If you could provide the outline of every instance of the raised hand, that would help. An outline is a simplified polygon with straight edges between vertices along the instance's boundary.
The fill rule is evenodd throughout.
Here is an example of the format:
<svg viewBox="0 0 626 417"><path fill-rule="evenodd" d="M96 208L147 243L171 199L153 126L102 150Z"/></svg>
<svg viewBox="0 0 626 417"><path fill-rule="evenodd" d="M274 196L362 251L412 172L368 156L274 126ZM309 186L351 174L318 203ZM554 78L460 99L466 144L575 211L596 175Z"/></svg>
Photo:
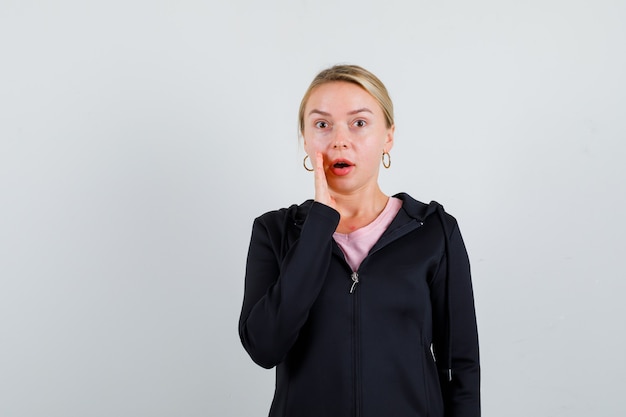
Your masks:
<svg viewBox="0 0 626 417"><path fill-rule="evenodd" d="M315 164L314 168L315 182L315 201L319 202L328 206L334 209L337 209L335 202L335 199L331 196L328 185L325 173L324 167L323 156L321 152L317 152L315 156Z"/></svg>

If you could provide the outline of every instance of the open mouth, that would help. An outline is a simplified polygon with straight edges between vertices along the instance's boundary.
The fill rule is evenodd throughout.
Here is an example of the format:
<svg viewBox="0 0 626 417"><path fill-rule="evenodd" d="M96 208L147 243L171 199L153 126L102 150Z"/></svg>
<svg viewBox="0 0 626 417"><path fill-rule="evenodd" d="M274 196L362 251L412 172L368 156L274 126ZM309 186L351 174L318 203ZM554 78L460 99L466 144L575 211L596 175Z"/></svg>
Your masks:
<svg viewBox="0 0 626 417"><path fill-rule="evenodd" d="M350 174L354 168L354 164L348 160L344 160L338 159L339 160L332 161L330 166L330 170L334 175L339 176L344 176Z"/></svg>
<svg viewBox="0 0 626 417"><path fill-rule="evenodd" d="M333 167L338 168L345 168L350 166L351 165L345 162L338 162L334 164Z"/></svg>

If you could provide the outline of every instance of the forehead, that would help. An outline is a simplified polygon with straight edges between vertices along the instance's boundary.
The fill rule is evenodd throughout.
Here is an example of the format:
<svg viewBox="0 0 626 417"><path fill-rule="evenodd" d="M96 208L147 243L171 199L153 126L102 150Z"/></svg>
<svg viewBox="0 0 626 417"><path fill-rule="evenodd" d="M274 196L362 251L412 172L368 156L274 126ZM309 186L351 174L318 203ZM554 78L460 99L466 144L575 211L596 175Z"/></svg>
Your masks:
<svg viewBox="0 0 626 417"><path fill-rule="evenodd" d="M380 112L382 115L382 110L378 102L372 95L359 85L350 82L342 81L333 81L318 86L313 89L307 101L305 113L308 115L311 110L319 110L330 113L337 113L348 112L363 108L367 108L373 112Z"/></svg>

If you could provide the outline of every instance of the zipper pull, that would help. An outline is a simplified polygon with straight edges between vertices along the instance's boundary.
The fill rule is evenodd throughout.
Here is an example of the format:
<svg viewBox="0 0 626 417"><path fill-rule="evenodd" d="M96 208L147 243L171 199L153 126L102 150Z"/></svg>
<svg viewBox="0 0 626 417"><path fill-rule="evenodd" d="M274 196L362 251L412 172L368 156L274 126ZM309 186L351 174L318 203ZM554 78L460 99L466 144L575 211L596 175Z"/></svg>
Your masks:
<svg viewBox="0 0 626 417"><path fill-rule="evenodd" d="M358 272L354 272L351 274L351 278L353 282L350 289L350 293L351 295L354 291L356 286L359 282Z"/></svg>

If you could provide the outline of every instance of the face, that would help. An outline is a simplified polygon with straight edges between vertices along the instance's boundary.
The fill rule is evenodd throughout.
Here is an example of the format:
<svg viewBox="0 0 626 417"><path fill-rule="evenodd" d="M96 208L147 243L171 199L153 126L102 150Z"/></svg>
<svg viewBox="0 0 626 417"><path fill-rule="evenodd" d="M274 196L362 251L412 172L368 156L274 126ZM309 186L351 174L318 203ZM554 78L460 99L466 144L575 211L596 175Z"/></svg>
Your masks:
<svg viewBox="0 0 626 417"><path fill-rule="evenodd" d="M374 97L358 85L347 82L339 81L322 84L313 90L305 106L303 135L305 150L314 162L317 151L322 153L328 186L335 192L350 192L372 186L377 186L378 174L383 152L388 152L393 144L394 126L388 128L382 109Z"/></svg>

